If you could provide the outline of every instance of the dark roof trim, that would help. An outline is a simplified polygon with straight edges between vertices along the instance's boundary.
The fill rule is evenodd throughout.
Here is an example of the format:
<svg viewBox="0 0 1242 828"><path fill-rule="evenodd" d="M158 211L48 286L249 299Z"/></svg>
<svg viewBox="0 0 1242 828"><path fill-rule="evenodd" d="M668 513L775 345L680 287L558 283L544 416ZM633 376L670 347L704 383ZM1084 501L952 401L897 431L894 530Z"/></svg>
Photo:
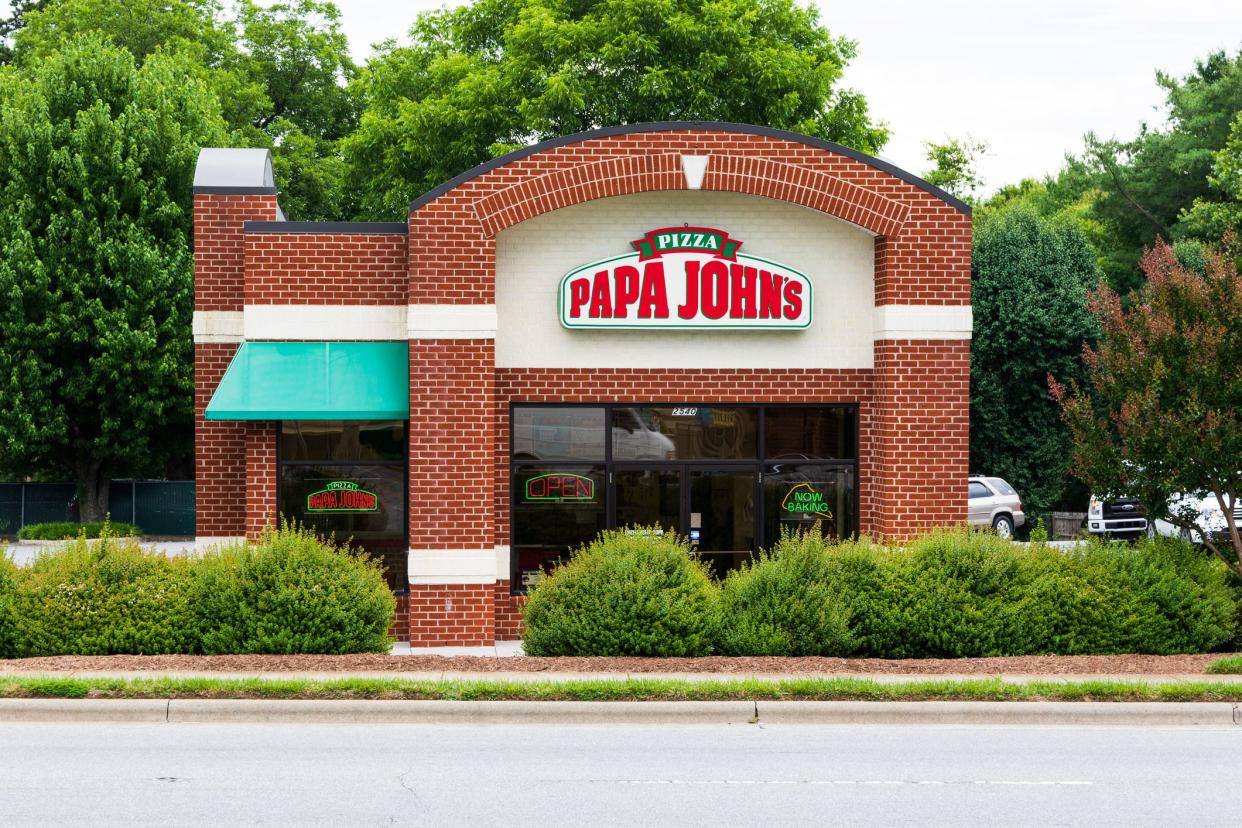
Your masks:
<svg viewBox="0 0 1242 828"><path fill-rule="evenodd" d="M275 195L279 192L276 187L227 186L198 186L193 188L193 194L228 195Z"/></svg>
<svg viewBox="0 0 1242 828"><path fill-rule="evenodd" d="M415 199L410 206L411 212L469 180L513 161L547 150L592 139L638 133L697 130L757 135L800 143L849 157L887 173L935 196L964 214L971 215L971 209L969 205L936 186L892 164L854 149L821 139L775 128L746 124L704 121L672 121L668 122L649 122L614 126L557 137L525 147L484 163L455 177Z"/></svg>
<svg viewBox="0 0 1242 828"><path fill-rule="evenodd" d="M404 235L408 233L408 224L398 222L321 222L299 221L244 221L243 232L263 234L345 234L362 235L367 234Z"/></svg>

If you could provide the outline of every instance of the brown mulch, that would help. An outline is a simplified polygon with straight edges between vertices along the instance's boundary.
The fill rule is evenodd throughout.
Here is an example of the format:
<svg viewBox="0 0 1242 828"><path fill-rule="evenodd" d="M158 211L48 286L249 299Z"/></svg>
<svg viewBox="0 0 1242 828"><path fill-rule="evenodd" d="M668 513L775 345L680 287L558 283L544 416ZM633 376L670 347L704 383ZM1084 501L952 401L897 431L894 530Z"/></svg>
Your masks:
<svg viewBox="0 0 1242 828"><path fill-rule="evenodd" d="M998 675L1131 674L1135 675L1200 673L1223 654L1174 655L1047 656L951 659L854 659L815 657L709 657L699 658L563 657L393 656L385 654L360 654L356 655L68 656L0 660L0 673L25 672L148 671L187 672L553 672L706 673L729 674L963 674Z"/></svg>

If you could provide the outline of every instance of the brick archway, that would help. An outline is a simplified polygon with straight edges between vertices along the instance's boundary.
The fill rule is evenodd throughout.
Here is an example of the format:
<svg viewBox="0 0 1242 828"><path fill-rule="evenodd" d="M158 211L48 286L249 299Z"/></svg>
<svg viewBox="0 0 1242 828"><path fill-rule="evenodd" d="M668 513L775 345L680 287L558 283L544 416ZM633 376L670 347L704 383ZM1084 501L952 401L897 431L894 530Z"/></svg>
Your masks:
<svg viewBox="0 0 1242 828"><path fill-rule="evenodd" d="M485 196L472 205L484 233L490 237L511 226L541 214L599 198L645 192L692 189L682 166L682 154L661 153L608 158L552 171L525 180ZM693 189L732 192L769 198L803 206L852 223L878 236L896 235L911 210L907 205L827 173L772 159L732 155L701 156L707 164L701 185Z"/></svg>

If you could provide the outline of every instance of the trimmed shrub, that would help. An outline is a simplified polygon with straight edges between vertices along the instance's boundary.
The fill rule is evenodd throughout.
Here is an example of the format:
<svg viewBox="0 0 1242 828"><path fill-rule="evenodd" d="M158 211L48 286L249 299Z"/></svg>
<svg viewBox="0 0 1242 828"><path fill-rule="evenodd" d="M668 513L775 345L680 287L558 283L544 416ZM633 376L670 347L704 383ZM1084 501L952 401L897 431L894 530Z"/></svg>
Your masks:
<svg viewBox="0 0 1242 828"><path fill-rule="evenodd" d="M695 557L685 540L653 531L604 531L597 539L573 553L569 562L560 566L533 588L525 608L524 650L528 655L673 656L700 656L709 654L716 632L718 606L717 591L704 564Z"/></svg>
<svg viewBox="0 0 1242 828"><path fill-rule="evenodd" d="M396 602L384 579L381 563L358 551L319 540L311 531L291 526L265 532L257 544L241 543L211 551L197 562L193 598L202 651L209 654L242 653L326 653L387 652L392 644L387 634L395 616Z"/></svg>
<svg viewBox="0 0 1242 828"><path fill-rule="evenodd" d="M105 535L95 544L81 538L38 555L27 570L19 570L15 595L18 655L27 656L56 655L157 654L193 652L197 633L190 607L191 562L183 558L171 558L143 548L133 539L118 539Z"/></svg>
<svg viewBox="0 0 1242 828"><path fill-rule="evenodd" d="M65 521L30 524L19 530L17 536L19 540L71 540L83 536L89 539L96 539L105 533L114 538L121 537L136 537L142 534L141 528L133 524L104 521L83 523Z"/></svg>
<svg viewBox="0 0 1242 828"><path fill-rule="evenodd" d="M17 569L1 548L0 551L0 658L13 658L17 653L16 593Z"/></svg>
<svg viewBox="0 0 1242 828"><path fill-rule="evenodd" d="M724 655L825 656L846 656L856 648L856 641L850 629L850 609L842 599L830 546L818 532L800 535L784 535L773 550L761 554L755 561L728 575L723 585L721 597L721 619L717 650Z"/></svg>

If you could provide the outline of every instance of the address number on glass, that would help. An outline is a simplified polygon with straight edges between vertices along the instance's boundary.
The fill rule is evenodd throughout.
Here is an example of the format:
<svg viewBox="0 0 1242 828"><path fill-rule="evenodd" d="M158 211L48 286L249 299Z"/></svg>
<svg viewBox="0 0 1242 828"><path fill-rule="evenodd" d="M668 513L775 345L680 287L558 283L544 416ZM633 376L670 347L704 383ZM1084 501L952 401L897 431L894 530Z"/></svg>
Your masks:
<svg viewBox="0 0 1242 828"><path fill-rule="evenodd" d="M698 413L698 407L674 407L672 410L672 416L696 416Z"/></svg>

